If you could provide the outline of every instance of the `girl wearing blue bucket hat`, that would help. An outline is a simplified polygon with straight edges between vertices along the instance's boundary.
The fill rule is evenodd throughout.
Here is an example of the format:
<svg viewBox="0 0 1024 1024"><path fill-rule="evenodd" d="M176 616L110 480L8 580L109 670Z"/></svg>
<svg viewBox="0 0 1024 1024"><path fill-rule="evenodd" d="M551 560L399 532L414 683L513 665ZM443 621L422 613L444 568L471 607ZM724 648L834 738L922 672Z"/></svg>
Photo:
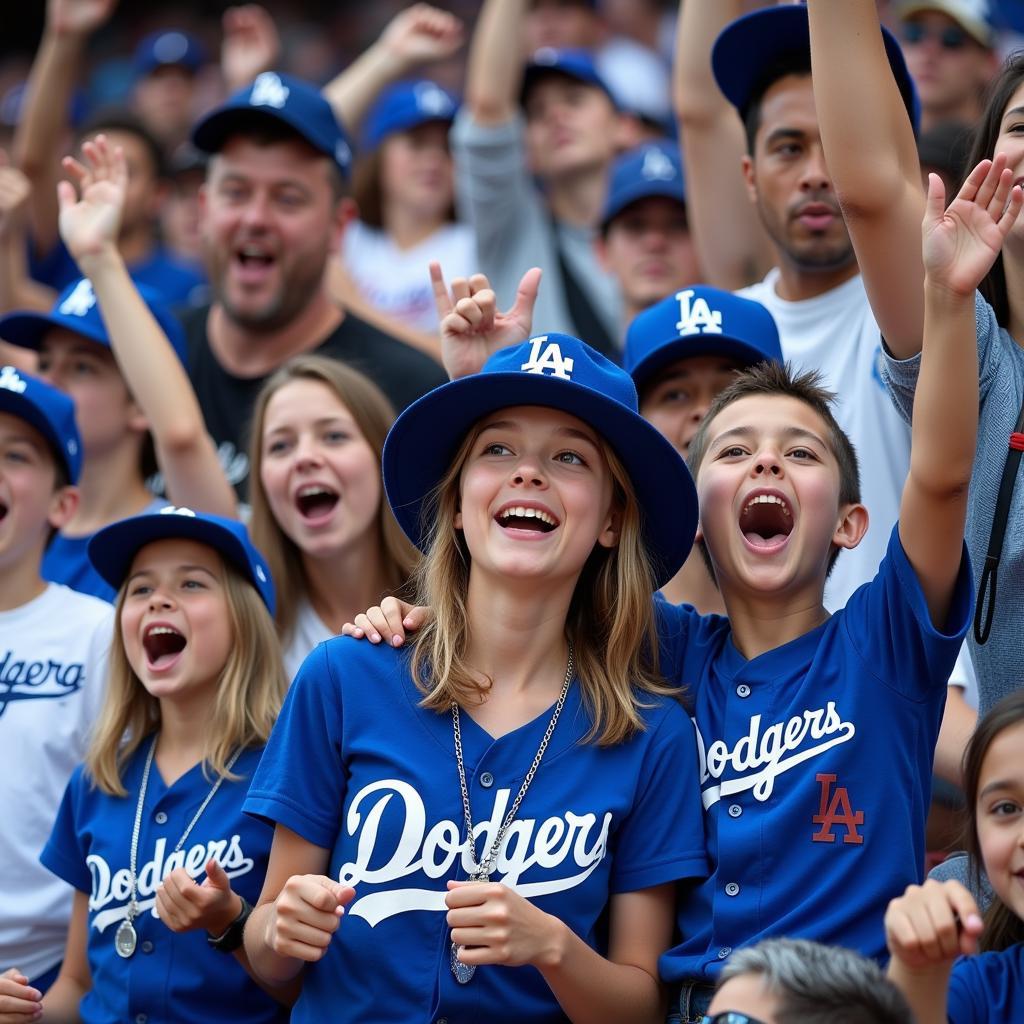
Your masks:
<svg viewBox="0 0 1024 1024"><path fill-rule="evenodd" d="M343 636L318 646L295 678L244 807L277 826L266 884L245 936L251 966L270 985L303 978L292 1021L466 1020L553 1021L661 1020L656 956L671 940L675 881L706 874L694 733L684 711L658 677L653 593L685 560L697 520L693 485L679 454L638 415L636 393L629 376L575 338L552 334L497 352L480 373L443 385L406 409L384 445L383 468L388 499L400 525L423 553L417 596L437 612L409 650L371 646Z"/></svg>
<svg viewBox="0 0 1024 1024"><path fill-rule="evenodd" d="M239 522L173 507L116 522L93 536L88 551L97 572L117 590L117 622L106 692L85 763L73 772L41 860L75 890L65 958L57 978L40 1003L45 1019L97 1022L138 1020L279 1022L288 1012L248 975L241 945L244 921L261 888L272 837L268 827L242 814L241 805L287 685L273 621L274 589L266 565ZM25 1005L26 1019L39 1007L38 993L24 985L16 995L8 978L3 994Z"/></svg>

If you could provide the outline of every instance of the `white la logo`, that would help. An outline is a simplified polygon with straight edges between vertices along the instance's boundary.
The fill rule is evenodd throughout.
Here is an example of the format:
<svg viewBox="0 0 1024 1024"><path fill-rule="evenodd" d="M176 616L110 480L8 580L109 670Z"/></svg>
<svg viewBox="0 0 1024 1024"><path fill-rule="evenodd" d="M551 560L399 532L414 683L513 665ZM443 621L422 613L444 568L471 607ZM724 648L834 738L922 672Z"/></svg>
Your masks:
<svg viewBox="0 0 1024 1024"><path fill-rule="evenodd" d="M280 109L284 106L290 93L289 88L284 85L277 74L270 72L264 72L257 77L253 84L250 99L250 104L268 106Z"/></svg>
<svg viewBox="0 0 1024 1024"><path fill-rule="evenodd" d="M416 104L423 113L436 116L443 116L450 112L451 104L447 95L438 87L432 83L419 83L415 89Z"/></svg>
<svg viewBox="0 0 1024 1024"><path fill-rule="evenodd" d="M650 181L660 180L669 181L675 178L676 172L671 161L660 149L652 148L645 151L641 174L644 179Z"/></svg>
<svg viewBox="0 0 1024 1024"><path fill-rule="evenodd" d="M521 370L532 373L544 375L547 370L551 371L549 375L568 380L574 365L574 358L562 356L559 344L555 342L548 343L548 336L541 336L530 340L531 350L530 359L521 365ZM540 352L541 346L546 343L543 353Z"/></svg>
<svg viewBox="0 0 1024 1024"><path fill-rule="evenodd" d="M195 517L195 512L186 507L176 507L171 504L160 509L160 515L175 515L187 517Z"/></svg>
<svg viewBox="0 0 1024 1024"><path fill-rule="evenodd" d="M64 315L83 316L96 305L96 301L91 282L87 279L82 279L60 306L58 311Z"/></svg>
<svg viewBox="0 0 1024 1024"><path fill-rule="evenodd" d="M26 390L27 384L19 375L15 367L7 365L0 369L0 388L17 393L22 393Z"/></svg>
<svg viewBox="0 0 1024 1024"><path fill-rule="evenodd" d="M680 336L685 336L702 333L722 334L722 315L719 311L710 309L706 299L699 297L691 304L694 294L692 288L677 293L676 298L680 306L680 319L676 326Z"/></svg>

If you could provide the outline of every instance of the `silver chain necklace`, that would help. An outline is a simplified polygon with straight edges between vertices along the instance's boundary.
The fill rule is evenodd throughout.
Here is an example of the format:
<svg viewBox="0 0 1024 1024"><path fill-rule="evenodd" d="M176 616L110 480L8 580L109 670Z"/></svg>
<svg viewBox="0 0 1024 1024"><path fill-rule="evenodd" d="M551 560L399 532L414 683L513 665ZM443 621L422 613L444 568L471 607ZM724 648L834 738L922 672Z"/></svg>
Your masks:
<svg viewBox="0 0 1024 1024"><path fill-rule="evenodd" d="M473 822L462 748L459 704L453 700L451 704L456 758L458 768L466 834L466 847L471 866L470 881L486 882L493 871L502 842L537 771L555 728L565 702L574 669L574 651L570 640L566 671L561 690L552 715L532 763L514 800L485 854L483 860L477 861L473 828ZM476 966L462 963L458 958L459 946L451 942L450 963L453 975L460 984L467 984L474 975Z"/></svg>
<svg viewBox="0 0 1024 1024"><path fill-rule="evenodd" d="M134 820L130 852L131 896L126 916L117 929L114 941L117 954L123 958L130 958L136 950L137 934L132 923L140 910L137 899L137 855L142 813L152 764L159 733L154 736L146 758ZM173 849L172 854L180 851L192 830L220 787L226 775L230 773L242 751L238 749L227 763L224 774L219 776Z"/></svg>

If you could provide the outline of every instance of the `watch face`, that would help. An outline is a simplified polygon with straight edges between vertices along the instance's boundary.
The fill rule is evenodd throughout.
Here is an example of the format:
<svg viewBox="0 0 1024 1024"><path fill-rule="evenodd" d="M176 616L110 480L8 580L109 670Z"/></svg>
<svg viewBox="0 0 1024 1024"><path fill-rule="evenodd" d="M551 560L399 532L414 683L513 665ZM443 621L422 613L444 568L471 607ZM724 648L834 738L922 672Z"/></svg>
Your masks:
<svg viewBox="0 0 1024 1024"><path fill-rule="evenodd" d="M245 924L253 909L246 899L239 894L239 899L241 900L242 908L238 916L223 934L217 937L208 936L207 941L214 948L221 952L232 953L242 945Z"/></svg>

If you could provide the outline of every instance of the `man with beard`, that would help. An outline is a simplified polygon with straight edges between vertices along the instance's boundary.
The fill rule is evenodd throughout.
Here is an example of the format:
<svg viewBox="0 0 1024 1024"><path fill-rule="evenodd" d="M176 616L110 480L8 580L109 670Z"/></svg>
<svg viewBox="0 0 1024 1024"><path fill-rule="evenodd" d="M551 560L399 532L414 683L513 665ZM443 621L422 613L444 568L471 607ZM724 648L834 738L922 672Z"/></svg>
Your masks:
<svg viewBox="0 0 1024 1024"><path fill-rule="evenodd" d="M266 72L207 116L193 130L193 144L212 155L200 196L203 239L214 302L183 317L188 341L190 378L229 479L243 498L249 471L246 443L252 404L265 378L295 354L312 353L333 357L362 371L378 385L398 410L447 379L441 367L426 355L385 334L336 305L325 284L325 269L355 208L346 194L351 151L329 105L314 87L292 77Z"/></svg>
<svg viewBox="0 0 1024 1024"><path fill-rule="evenodd" d="M812 89L807 11L803 5L773 6L731 22L743 5L735 0L681 5L674 89L683 140L690 222L707 282L735 289L768 270L762 281L739 289L739 294L765 304L777 322L784 358L798 369L818 369L826 387L837 393L836 419L853 442L864 467L863 500L870 513L870 527L861 544L838 560L826 586L825 604L831 611L844 606L853 590L874 577L899 511L900 496L909 465L909 431L891 403L880 376L881 336L866 296L855 255L823 155ZM887 35L889 57L909 107L913 106L913 89L897 44ZM740 121L728 112L730 102L740 114Z"/></svg>

